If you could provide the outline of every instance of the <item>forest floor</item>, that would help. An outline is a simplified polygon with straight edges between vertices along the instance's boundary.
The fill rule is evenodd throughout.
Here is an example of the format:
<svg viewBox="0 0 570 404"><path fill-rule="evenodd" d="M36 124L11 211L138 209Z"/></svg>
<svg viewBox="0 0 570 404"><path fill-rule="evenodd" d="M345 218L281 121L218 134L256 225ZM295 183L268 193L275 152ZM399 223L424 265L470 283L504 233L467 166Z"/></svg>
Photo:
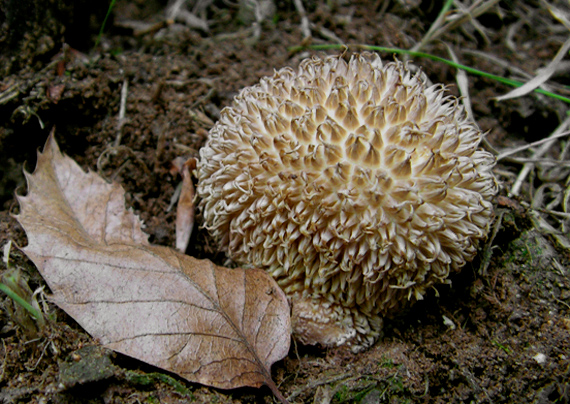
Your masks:
<svg viewBox="0 0 570 404"><path fill-rule="evenodd" d="M129 0L116 3L99 43L95 45L106 9L93 11L83 28L77 24L61 32L37 35L35 46L24 46L30 35L19 41L21 55L0 57L3 74L0 81L0 248L10 240L20 247L26 244L25 232L11 215L19 212L15 192L26 193L22 169L33 170L37 154L53 127L61 149L84 167L124 186L128 204L144 221L152 244L174 246L175 210L168 207L181 179L170 168L175 157L197 157L212 125L239 90L285 66L296 67L303 58L343 53L342 48L323 51L291 48L304 44L361 44L408 49L422 41L441 9L440 2L397 1L311 2L305 4L312 40L304 39L299 11L289 2L281 2L257 25L231 1L209 3L197 12L203 28L165 22L163 2ZM386 321L383 337L369 350L355 355L342 348L324 349L294 344L287 358L273 365L273 379L291 403L570 403L570 256L567 241L569 184L565 138L560 139L538 160L515 197L510 193L524 162L534 158L535 147L498 162L495 171L502 185L496 204L496 232L478 258L408 311ZM54 305L47 303L52 320L39 330L22 315L11 299L0 293L0 403L265 403L274 400L268 388L225 391L194 384L132 359L103 350L80 326ZM447 28L423 45L422 51L451 60L450 49L460 63L500 76L526 81L551 62L568 37L568 9L548 9L542 1L468 2L493 4L485 13ZM468 94L476 123L487 133L486 140L498 151L542 140L567 121L568 103L535 92L513 100L494 100L512 89L489 78L468 74ZM411 57L434 83L445 83L452 94L459 95L458 70L441 62ZM199 219L187 254L221 263L226 259L212 244ZM19 268L32 291L46 285L27 257L13 247L10 255L11 265ZM569 97L570 69L557 70L548 83L550 91ZM451 7L442 27L460 14L458 6ZM84 370L69 377L71 367L80 363ZM384 52L382 59L394 59L393 53ZM347 56L359 49L349 46ZM558 158L562 163L547 165Z"/></svg>

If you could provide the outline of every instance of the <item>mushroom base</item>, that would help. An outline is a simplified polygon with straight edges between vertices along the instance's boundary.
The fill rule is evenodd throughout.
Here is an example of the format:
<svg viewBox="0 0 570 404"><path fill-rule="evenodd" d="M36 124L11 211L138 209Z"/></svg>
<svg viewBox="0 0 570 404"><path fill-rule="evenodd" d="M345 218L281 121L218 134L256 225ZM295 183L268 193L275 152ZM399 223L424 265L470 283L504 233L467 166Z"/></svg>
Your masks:
<svg viewBox="0 0 570 404"><path fill-rule="evenodd" d="M319 298L291 296L293 334L301 343L309 345L335 346L346 345L350 347L353 352L358 352L369 348L381 335L383 320L378 316L365 316L355 308L351 309Z"/></svg>

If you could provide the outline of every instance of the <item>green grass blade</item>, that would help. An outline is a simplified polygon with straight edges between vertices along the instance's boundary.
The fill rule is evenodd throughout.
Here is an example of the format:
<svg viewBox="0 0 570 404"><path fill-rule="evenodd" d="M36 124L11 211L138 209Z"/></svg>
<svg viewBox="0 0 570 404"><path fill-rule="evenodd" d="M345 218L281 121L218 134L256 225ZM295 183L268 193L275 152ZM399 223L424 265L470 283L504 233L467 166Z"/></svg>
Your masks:
<svg viewBox="0 0 570 404"><path fill-rule="evenodd" d="M111 0L111 2L109 6L105 17L101 26L97 37L96 42L94 47L97 47L100 42L102 35L108 19L116 2L116 0Z"/></svg>
<svg viewBox="0 0 570 404"><path fill-rule="evenodd" d="M43 316L41 312L40 312L24 299L6 285L4 283L0 283L0 290L5 293L18 304L26 310L37 320L43 320Z"/></svg>
<svg viewBox="0 0 570 404"><path fill-rule="evenodd" d="M355 47L362 50L367 50L412 56L420 58L424 58L443 63L455 68L464 70L469 73L494 80L506 85L514 87L519 87L525 84L516 80L506 78L492 74L467 66L457 63L447 59L423 52L411 51L402 49L368 45L351 45L348 47ZM347 45L330 44L326 45L312 45L305 47L300 46L289 48L289 51L293 53L305 49L321 50L340 49L346 49ZM570 98L541 89L536 89L533 91L570 104Z"/></svg>

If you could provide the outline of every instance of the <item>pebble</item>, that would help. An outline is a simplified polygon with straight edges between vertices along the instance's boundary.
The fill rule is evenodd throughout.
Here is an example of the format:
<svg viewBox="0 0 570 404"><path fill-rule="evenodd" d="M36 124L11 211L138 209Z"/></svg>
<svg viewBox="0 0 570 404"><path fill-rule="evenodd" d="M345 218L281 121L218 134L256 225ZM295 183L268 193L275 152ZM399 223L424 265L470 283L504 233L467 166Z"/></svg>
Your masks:
<svg viewBox="0 0 570 404"><path fill-rule="evenodd" d="M547 358L545 354L541 353L537 353L533 358L538 364L543 364L546 362Z"/></svg>

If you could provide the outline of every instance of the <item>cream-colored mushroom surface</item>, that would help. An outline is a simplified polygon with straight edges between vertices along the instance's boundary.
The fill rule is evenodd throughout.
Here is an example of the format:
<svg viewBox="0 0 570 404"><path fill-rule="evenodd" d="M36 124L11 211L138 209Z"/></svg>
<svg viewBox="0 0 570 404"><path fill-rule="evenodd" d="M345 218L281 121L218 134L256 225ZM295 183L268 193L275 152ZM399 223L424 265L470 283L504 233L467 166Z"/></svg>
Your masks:
<svg viewBox="0 0 570 404"><path fill-rule="evenodd" d="M347 63L342 57L313 58L304 60L297 70L284 68L253 86L243 89L230 107L224 108L205 145L200 151L197 194L205 226L229 257L241 265L263 268L272 275L290 298L294 333L302 343L328 345L349 344L354 351L370 346L380 335L383 317L395 315L407 303L421 299L427 289L446 280L451 271L457 271L476 254L478 241L486 237L493 214L492 199L498 189L492 170L494 157L478 147L483 134L468 117L458 100L447 95L442 85L427 86L424 80L400 62L383 63L377 55L366 53L352 56Z"/></svg>

